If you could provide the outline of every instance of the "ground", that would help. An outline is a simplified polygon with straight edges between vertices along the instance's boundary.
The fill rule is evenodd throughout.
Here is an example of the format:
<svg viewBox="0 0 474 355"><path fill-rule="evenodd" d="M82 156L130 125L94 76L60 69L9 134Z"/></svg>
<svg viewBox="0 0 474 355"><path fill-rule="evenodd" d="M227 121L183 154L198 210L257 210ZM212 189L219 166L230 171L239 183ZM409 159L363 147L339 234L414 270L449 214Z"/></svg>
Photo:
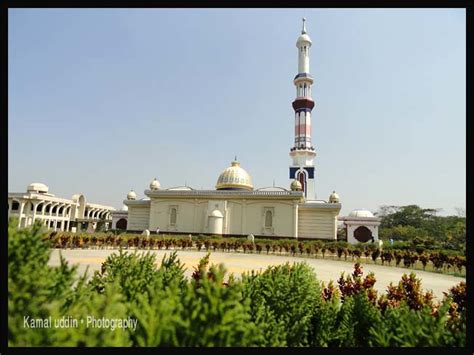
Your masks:
<svg viewBox="0 0 474 355"><path fill-rule="evenodd" d="M326 283L331 280L336 282L342 272L349 273L353 272L353 263L334 260L296 257L275 255L211 252L210 262L215 264L223 263L229 272L239 276L242 272L253 270L264 270L267 266L272 265L305 261L314 268L318 278ZM101 264L111 253L118 252L117 250L97 249L53 249L49 263L54 266L59 265L59 251L70 264L79 264L78 272L82 275L89 265L89 276L96 270L100 270ZM416 270L416 274L422 281L422 285L425 290L432 290L437 299L442 300L443 292L447 292L449 288L466 279L464 278ZM377 281L374 288L383 294L391 281L396 285L404 273L410 273L410 269L388 266L363 264L364 276L369 272L374 272ZM187 277L191 275L198 262L206 253L196 251L178 250L179 259L185 264ZM159 264L165 254L169 254L171 250L151 250L157 257L157 261Z"/></svg>

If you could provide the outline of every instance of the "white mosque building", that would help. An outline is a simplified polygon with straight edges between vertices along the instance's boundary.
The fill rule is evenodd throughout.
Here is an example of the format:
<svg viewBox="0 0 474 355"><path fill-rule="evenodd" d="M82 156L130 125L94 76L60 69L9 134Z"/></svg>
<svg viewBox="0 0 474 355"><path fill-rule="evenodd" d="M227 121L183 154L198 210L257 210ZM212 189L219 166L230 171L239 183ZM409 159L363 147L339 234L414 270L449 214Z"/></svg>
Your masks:
<svg viewBox="0 0 474 355"><path fill-rule="evenodd" d="M296 88L296 97L292 104L295 114L294 144L289 153L292 163L289 168L289 188L278 187L254 188L251 176L241 165L237 158L218 176L215 190L199 190L186 186L170 188L162 188L156 177L144 192L145 198L138 200L136 194L132 189L124 202L124 210L113 213L112 228L138 232L147 230L171 233L208 234L229 236L250 235L272 237L287 237L303 239L324 239L335 240L337 236L338 220L345 224L349 243L378 241L378 226L380 222L370 211L362 210L353 211L348 217L338 217L341 207L338 194L334 191L327 200L317 200L315 192L315 163L316 151L311 142L311 115L314 104L311 94L313 79L309 72L309 53L312 42L306 30L305 18L303 21L303 27L296 43L298 51L298 72L293 81Z"/></svg>

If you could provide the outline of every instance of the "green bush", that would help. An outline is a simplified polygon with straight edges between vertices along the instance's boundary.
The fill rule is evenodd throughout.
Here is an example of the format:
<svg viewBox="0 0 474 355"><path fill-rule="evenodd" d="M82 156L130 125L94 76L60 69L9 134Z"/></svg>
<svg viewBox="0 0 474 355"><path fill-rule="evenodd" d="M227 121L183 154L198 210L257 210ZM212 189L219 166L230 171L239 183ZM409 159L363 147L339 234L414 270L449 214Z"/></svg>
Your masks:
<svg viewBox="0 0 474 355"><path fill-rule="evenodd" d="M307 263L297 263L293 265L287 264L269 267L262 273L253 273L244 275L243 280L246 298L250 298L252 311L271 312L266 317L272 321L276 328L280 329L278 324L283 324L286 334L286 346L304 346L309 344L309 336L311 332L312 315L321 302L321 289L312 268ZM281 341L281 337L277 336L277 342Z"/></svg>
<svg viewBox="0 0 474 355"><path fill-rule="evenodd" d="M340 277L337 289L331 281L326 287L318 281L312 268L305 263L286 264L268 267L265 271L245 273L240 280L227 275L223 265L209 265L210 253L201 259L191 278L186 278L183 264L178 260L176 252L164 256L159 266L152 254L120 251L109 256L98 271L88 280L87 274L77 277L75 267L70 267L62 257L58 267L48 266L51 242L64 245L65 235L55 234L52 239L36 224L32 228L18 230L14 223L9 225L8 249L8 346L238 346L297 346L330 347L405 346L466 346L466 316L467 308L466 283L461 283L450 289L441 304L434 302L430 293L422 293L421 283L414 273L404 276L397 286L389 286L386 295L379 297L374 289L375 275L369 273L364 279L361 265L356 263L352 274ZM131 317L139 322L136 330L85 327L28 329L24 327L24 316L59 319L64 316L86 320L88 316L123 319ZM285 248L299 247L297 243L287 243ZM334 242L329 248L346 247ZM136 236L127 240L134 244ZM302 244L303 248L316 244Z"/></svg>

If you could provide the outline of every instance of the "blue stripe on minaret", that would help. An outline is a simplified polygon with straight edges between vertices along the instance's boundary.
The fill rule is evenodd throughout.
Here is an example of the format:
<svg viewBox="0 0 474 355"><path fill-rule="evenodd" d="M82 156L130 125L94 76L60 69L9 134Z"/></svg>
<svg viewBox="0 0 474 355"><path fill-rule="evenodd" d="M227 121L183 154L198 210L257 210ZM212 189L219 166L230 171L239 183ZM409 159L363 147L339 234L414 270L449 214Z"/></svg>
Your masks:
<svg viewBox="0 0 474 355"><path fill-rule="evenodd" d="M289 176L290 179L295 179L296 177L296 172L301 168L299 167L290 167ZM303 169L307 171L309 180L314 178L314 167L302 167Z"/></svg>
<svg viewBox="0 0 474 355"><path fill-rule="evenodd" d="M295 112L298 113L303 111L307 112L311 112L313 110L309 108L298 108L300 109L296 109Z"/></svg>

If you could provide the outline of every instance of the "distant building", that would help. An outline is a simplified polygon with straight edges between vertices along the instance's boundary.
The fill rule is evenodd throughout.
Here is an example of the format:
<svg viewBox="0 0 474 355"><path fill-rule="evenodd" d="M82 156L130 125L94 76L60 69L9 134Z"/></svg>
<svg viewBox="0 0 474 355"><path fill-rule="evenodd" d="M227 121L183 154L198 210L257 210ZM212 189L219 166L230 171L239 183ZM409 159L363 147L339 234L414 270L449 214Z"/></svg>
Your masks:
<svg viewBox="0 0 474 355"><path fill-rule="evenodd" d="M16 192L8 193L8 217L13 216L18 218L18 227L26 227L31 225L38 220L49 229L60 231L85 231L95 229L99 222L104 223L105 229L110 228L111 220L111 212L115 211L115 208L97 204L87 203L84 195L80 194L76 194L70 199L57 197L49 192L49 188L45 184L39 183L31 183L27 188L27 192Z"/></svg>

